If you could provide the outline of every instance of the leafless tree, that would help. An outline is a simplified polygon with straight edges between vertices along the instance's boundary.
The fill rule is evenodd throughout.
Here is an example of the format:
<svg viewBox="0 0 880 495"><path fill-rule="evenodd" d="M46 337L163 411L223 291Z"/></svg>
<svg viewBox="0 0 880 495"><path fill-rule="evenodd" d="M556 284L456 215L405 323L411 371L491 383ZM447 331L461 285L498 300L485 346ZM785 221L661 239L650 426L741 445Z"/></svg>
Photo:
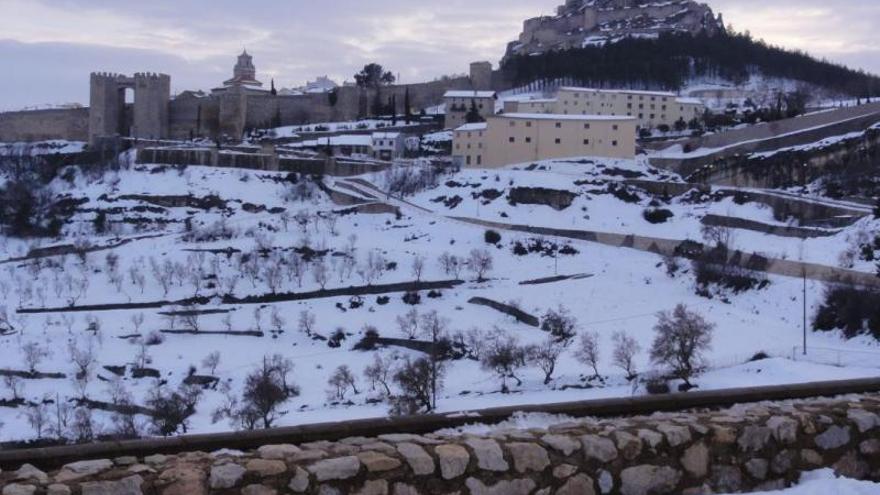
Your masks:
<svg viewBox="0 0 880 495"><path fill-rule="evenodd" d="M507 379L512 378L521 386L521 380L516 376L516 372L526 364L526 350L514 336L505 335L501 332L495 332L495 334L487 344L482 356L481 365L484 370L492 372L498 376L502 382L501 393L508 393Z"/></svg>
<svg viewBox="0 0 880 495"><path fill-rule="evenodd" d="M251 283L253 288L256 288L260 273L260 255L258 251L253 251L246 256L242 256L240 265L241 271L248 279Z"/></svg>
<svg viewBox="0 0 880 495"><path fill-rule="evenodd" d="M45 348L36 342L28 342L22 346L22 350L25 364L31 373L35 373L37 368L42 361L50 356L50 352Z"/></svg>
<svg viewBox="0 0 880 495"><path fill-rule="evenodd" d="M158 384L151 393L146 404L156 412L150 417L152 433L167 437L181 431L185 434L188 430L188 418L194 414L202 393L201 387L193 386L187 386L183 385L175 391L167 390Z"/></svg>
<svg viewBox="0 0 880 495"><path fill-rule="evenodd" d="M56 393L52 415L52 423L49 427L49 434L58 439L62 439L66 438L67 433L69 426L72 407L65 401L61 400L60 395Z"/></svg>
<svg viewBox="0 0 880 495"><path fill-rule="evenodd" d="M136 313L130 317L131 322L135 329L135 333L140 333L140 329L143 324L146 316L142 313Z"/></svg>
<svg viewBox="0 0 880 495"><path fill-rule="evenodd" d="M288 258L287 262L288 276L291 281L295 279L298 287L302 287L303 279L307 270L307 265L300 254L294 251L292 251Z"/></svg>
<svg viewBox="0 0 880 495"><path fill-rule="evenodd" d="M166 259L160 265L155 258L151 257L149 261L151 269L151 273L156 282L162 287L164 296L168 295L174 276L174 268L173 264L170 260Z"/></svg>
<svg viewBox="0 0 880 495"><path fill-rule="evenodd" d="M281 287L283 282L283 267L281 263L281 260L273 256L265 266L263 270L263 277L272 294L276 294Z"/></svg>
<svg viewBox="0 0 880 495"><path fill-rule="evenodd" d="M11 394L12 394L13 400L18 401L22 397L20 397L23 381L18 376L10 375L4 375L3 380L4 384Z"/></svg>
<svg viewBox="0 0 880 495"><path fill-rule="evenodd" d="M566 345L565 341L559 341L551 336L540 344L533 346L528 349L528 354L530 361L534 362L542 371L545 375L544 382L545 386L551 382L560 356L564 350Z"/></svg>
<svg viewBox="0 0 880 495"><path fill-rule="evenodd" d="M598 365L600 357L599 344L599 334L596 332L582 332L578 348L575 353L575 357L583 364L592 368L593 372L592 378L601 378L598 369Z"/></svg>
<svg viewBox="0 0 880 495"><path fill-rule="evenodd" d="M38 440L43 438L44 432L49 421L48 399L44 399L43 401L32 405L26 410L26 415L28 423L34 431Z"/></svg>
<svg viewBox="0 0 880 495"><path fill-rule="evenodd" d="M185 305L180 315L181 324L185 328L194 332L199 332L200 328L199 317L200 319L199 311L195 305Z"/></svg>
<svg viewBox="0 0 880 495"><path fill-rule="evenodd" d="M223 325L227 332L231 332L232 330L232 314L230 313L226 313L221 320Z"/></svg>
<svg viewBox="0 0 880 495"><path fill-rule="evenodd" d="M262 331L261 323L262 321L262 306L256 306L253 311L253 315L256 328L258 332Z"/></svg>
<svg viewBox="0 0 880 495"><path fill-rule="evenodd" d="M410 339L414 339L418 336L419 330L419 315L416 308L411 308L405 315L396 317L396 322L402 333Z"/></svg>
<svg viewBox="0 0 880 495"><path fill-rule="evenodd" d="M440 266L446 275L451 275L458 279L460 274L463 263L459 257L444 251L440 256L438 260Z"/></svg>
<svg viewBox="0 0 880 495"><path fill-rule="evenodd" d="M485 276L493 269L493 259L491 253L485 249L474 249L470 252L467 264L468 268L477 278L477 282L482 282L485 280Z"/></svg>
<svg viewBox="0 0 880 495"><path fill-rule="evenodd" d="M76 408L73 415L73 419L71 427L71 432L75 440L79 443L87 443L92 441L95 437L97 433L97 428L93 420L92 413L89 407L81 406Z"/></svg>
<svg viewBox="0 0 880 495"><path fill-rule="evenodd" d="M221 283L226 294L231 295L235 294L235 289L239 282L242 274L233 271L221 277Z"/></svg>
<svg viewBox="0 0 880 495"><path fill-rule="evenodd" d="M631 381L637 377L637 373L634 361L636 355L642 350L636 339L624 331L619 331L614 333L612 339L614 344L613 357L613 361L615 365L625 371L627 376L627 380Z"/></svg>
<svg viewBox="0 0 880 495"><path fill-rule="evenodd" d="M704 355L711 347L712 334L715 326L698 313L690 311L685 305L680 304L671 312L662 312L658 314L658 321L654 328L655 336L650 354L652 361L656 364L668 366L674 376L684 381L686 386L691 387L691 379L705 369L705 360Z"/></svg>
<svg viewBox="0 0 880 495"><path fill-rule="evenodd" d="M285 319L281 316L280 312L277 307L273 306L271 310L270 317L270 323L273 328L277 333L281 333L286 323Z"/></svg>
<svg viewBox="0 0 880 495"><path fill-rule="evenodd" d="M329 275L327 266L325 261L323 258L319 258L312 263L312 273L314 281L320 286L321 290L324 290L328 281Z"/></svg>
<svg viewBox="0 0 880 495"><path fill-rule="evenodd" d="M298 320L298 327L299 331L304 333L309 336L312 335L315 329L316 322L316 318L314 314L307 310L304 310L300 312Z"/></svg>
<svg viewBox="0 0 880 495"><path fill-rule="evenodd" d="M468 353L470 358L478 361L482 360L483 352L486 346L486 337L483 331L475 327L467 331L467 332L464 336L464 341L468 349Z"/></svg>
<svg viewBox="0 0 880 495"><path fill-rule="evenodd" d="M203 359L201 364L203 368L207 370L211 376L216 375L216 370L220 363L221 359L221 355L219 351L214 351L209 354Z"/></svg>
<svg viewBox="0 0 880 495"><path fill-rule="evenodd" d="M385 397L391 396L391 390L389 384L391 379L393 356L384 357L379 354L375 354L373 363L364 369L364 376L370 383L372 391L376 389L379 384L384 388L382 392Z"/></svg>
<svg viewBox="0 0 880 495"><path fill-rule="evenodd" d="M569 342L574 338L577 333L577 320L566 307L560 304L557 310L550 309L546 312L541 322L541 329L549 333L556 340L562 342Z"/></svg>
<svg viewBox="0 0 880 495"><path fill-rule="evenodd" d="M420 358L413 360L407 358L394 375L393 379L399 390L398 394L390 397L391 409L391 415L410 415L425 412L430 412L435 409L436 405L432 400L442 387L446 369L442 364L434 367L428 358ZM432 390L432 384L436 384L436 389Z"/></svg>
<svg viewBox="0 0 880 495"><path fill-rule="evenodd" d="M146 278L143 274L138 266L133 265L129 267L129 278L132 284L139 289L140 293L143 294L145 289L146 283Z"/></svg>
<svg viewBox="0 0 880 495"><path fill-rule="evenodd" d="M423 255L417 254L413 257L411 269L411 274L415 277L416 281L420 281L423 272L425 268L426 259Z"/></svg>
<svg viewBox="0 0 880 495"><path fill-rule="evenodd" d="M226 403L214 412L214 421L227 417L236 424L246 429L254 429L261 425L264 428L270 428L281 414L279 408L287 401L299 395L299 388L289 380L293 367L292 362L278 354L270 357L264 357L262 365L247 375L240 400L230 394Z"/></svg>
<svg viewBox="0 0 880 495"><path fill-rule="evenodd" d="M149 349L146 343L145 339L141 339L138 345L137 353L135 357L136 365L139 368L144 368L150 363L152 359L149 353Z"/></svg>
<svg viewBox="0 0 880 495"><path fill-rule="evenodd" d="M345 395L350 388L356 396L359 392L356 385L356 379L350 368L346 365L340 365L333 373L328 380L328 384L330 387L328 394L331 400L338 400L340 401L345 399Z"/></svg>
<svg viewBox="0 0 880 495"><path fill-rule="evenodd" d="M733 231L730 227L703 225L701 228L701 234L706 241L716 247L730 248L734 239Z"/></svg>

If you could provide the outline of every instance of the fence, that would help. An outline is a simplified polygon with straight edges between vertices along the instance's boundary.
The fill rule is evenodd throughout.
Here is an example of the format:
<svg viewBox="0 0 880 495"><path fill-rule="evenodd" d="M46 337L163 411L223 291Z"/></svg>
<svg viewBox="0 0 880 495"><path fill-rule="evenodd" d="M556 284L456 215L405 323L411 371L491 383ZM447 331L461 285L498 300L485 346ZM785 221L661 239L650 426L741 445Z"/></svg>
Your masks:
<svg viewBox="0 0 880 495"><path fill-rule="evenodd" d="M799 361L843 367L855 367L880 368L880 351L857 350L851 349L841 349L807 346L807 351L805 354L803 346L797 346L792 349L791 359L795 361Z"/></svg>

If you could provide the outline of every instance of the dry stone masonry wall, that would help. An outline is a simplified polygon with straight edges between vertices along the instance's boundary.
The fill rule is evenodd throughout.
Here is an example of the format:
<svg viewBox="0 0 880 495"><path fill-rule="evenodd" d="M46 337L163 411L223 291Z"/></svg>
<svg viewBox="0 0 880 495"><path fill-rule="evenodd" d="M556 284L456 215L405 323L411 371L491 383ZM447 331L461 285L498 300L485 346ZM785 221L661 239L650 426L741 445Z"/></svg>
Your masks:
<svg viewBox="0 0 880 495"><path fill-rule="evenodd" d="M738 406L727 410L656 414L652 416L602 420L579 420L542 429L497 430L487 435L440 433L424 435L396 434L292 445L266 445L249 452L225 451L78 461L48 473L28 464L0 474L1 495L189 495L214 494L271 495L275 494L362 495L554 495L642 495L727 493L781 488L797 480L801 472L828 467L850 478L880 480L880 395L864 395L840 398Z"/></svg>

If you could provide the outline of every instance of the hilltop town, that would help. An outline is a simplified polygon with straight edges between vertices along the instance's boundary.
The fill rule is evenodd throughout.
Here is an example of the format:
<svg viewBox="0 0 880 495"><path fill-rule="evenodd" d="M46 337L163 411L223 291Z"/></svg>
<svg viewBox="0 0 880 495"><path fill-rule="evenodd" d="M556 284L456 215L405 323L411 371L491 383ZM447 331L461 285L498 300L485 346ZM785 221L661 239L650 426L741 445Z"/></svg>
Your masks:
<svg viewBox="0 0 880 495"><path fill-rule="evenodd" d="M722 15L695 1L567 0L553 16L530 18L499 64L475 60L461 76L400 85L390 69L370 62L347 83L324 76L289 90L261 71L259 50L230 54L229 75L211 87L172 92L175 74L83 72L91 96L87 106L0 113L0 341L8 353L0 368L0 487L8 494L187 493L438 493L609 494L722 493L782 489L820 467L854 479L878 481L876 379L880 365L880 180L880 78L757 42L724 26ZM618 54L681 52L664 72L640 59L605 65ZM100 461L80 459L76 444L137 439L145 443L97 445ZM836 480L827 472L805 476L804 485L826 486ZM770 403L735 406L760 400L748 387L764 387ZM821 398L831 389L851 392L846 398ZM730 54L749 53L749 64Z"/></svg>

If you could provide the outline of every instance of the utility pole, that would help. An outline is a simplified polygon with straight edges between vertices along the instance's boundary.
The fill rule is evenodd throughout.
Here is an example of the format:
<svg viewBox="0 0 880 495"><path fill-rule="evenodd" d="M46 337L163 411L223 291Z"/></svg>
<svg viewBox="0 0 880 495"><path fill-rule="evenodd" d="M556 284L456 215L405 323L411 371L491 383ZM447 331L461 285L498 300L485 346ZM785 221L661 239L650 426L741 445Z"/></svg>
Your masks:
<svg viewBox="0 0 880 495"><path fill-rule="evenodd" d="M807 354L807 285L806 270L806 266L802 266L803 272L803 355L806 356Z"/></svg>

